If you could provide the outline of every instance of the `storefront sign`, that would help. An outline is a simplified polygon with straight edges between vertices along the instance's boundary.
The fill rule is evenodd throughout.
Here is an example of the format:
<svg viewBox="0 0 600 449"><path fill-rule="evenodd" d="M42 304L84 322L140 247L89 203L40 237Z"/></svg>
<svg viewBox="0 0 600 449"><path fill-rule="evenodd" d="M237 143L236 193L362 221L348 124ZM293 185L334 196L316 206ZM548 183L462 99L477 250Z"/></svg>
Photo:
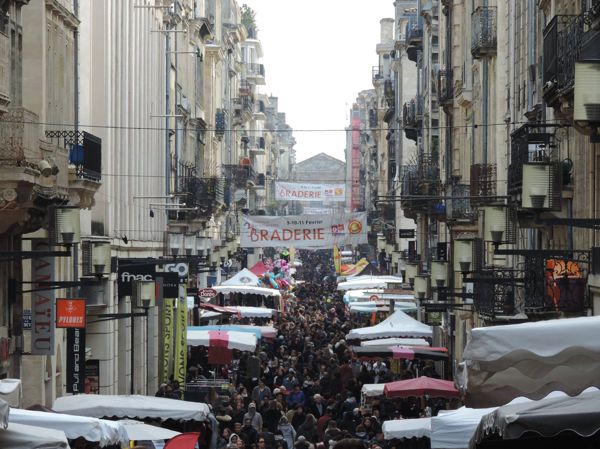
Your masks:
<svg viewBox="0 0 600 449"><path fill-rule="evenodd" d="M200 290L199 289L198 296L202 299L209 299L215 297L219 293L215 290L210 288L205 288Z"/></svg>
<svg viewBox="0 0 600 449"><path fill-rule="evenodd" d="M38 257L32 260L32 277L33 285L35 290L32 294L31 355L54 355L54 340L55 328L54 324L55 312L55 290L50 289L46 290L38 283L45 282L50 282L54 281L55 266L53 257ZM43 239L34 239L32 242L32 251L46 251L51 249L47 241Z"/></svg>
<svg viewBox="0 0 600 449"><path fill-rule="evenodd" d="M283 182L275 182L275 200L288 201L293 200L302 201L319 202L328 201L341 202L345 201L345 184L310 184Z"/></svg>
<svg viewBox="0 0 600 449"><path fill-rule="evenodd" d="M56 328L85 328L86 324L86 299L70 299L58 298L56 301Z"/></svg>
<svg viewBox="0 0 600 449"><path fill-rule="evenodd" d="M399 229L399 238L403 238L410 239L415 238L415 230L413 229Z"/></svg>
<svg viewBox="0 0 600 449"><path fill-rule="evenodd" d="M87 360L85 363L85 394L99 394L100 376L100 361L96 359L92 360Z"/></svg>
<svg viewBox="0 0 600 449"><path fill-rule="evenodd" d="M175 357L174 380L178 381L181 386L185 385L187 370L187 309L186 292L184 286L180 286L180 295L177 303L176 320L176 334Z"/></svg>
<svg viewBox="0 0 600 449"><path fill-rule="evenodd" d="M173 339L174 327L173 304L174 299L168 298L163 298L162 321L162 331L163 335L162 348L162 359L161 382L167 382L171 373L171 369L173 358Z"/></svg>
<svg viewBox="0 0 600 449"><path fill-rule="evenodd" d="M66 369L67 373L66 382L66 392L75 394L84 393L85 367L85 328L69 328L66 330L67 336L67 348Z"/></svg>
<svg viewBox="0 0 600 449"><path fill-rule="evenodd" d="M272 247L293 246L297 248L331 249L336 245L340 246L367 243L367 232L366 213L352 213L350 214L326 215L269 216L244 216L241 231L241 247Z"/></svg>
<svg viewBox="0 0 600 449"><path fill-rule="evenodd" d="M134 281L154 281L156 276L155 264L136 264L134 259L127 259L127 261L119 260L118 271L118 278L117 282L118 288L118 293L119 297L132 296L132 285Z"/></svg>
<svg viewBox="0 0 600 449"><path fill-rule="evenodd" d="M163 298L177 298L178 294L180 279L178 273L172 272L166 272L158 274L163 278Z"/></svg>

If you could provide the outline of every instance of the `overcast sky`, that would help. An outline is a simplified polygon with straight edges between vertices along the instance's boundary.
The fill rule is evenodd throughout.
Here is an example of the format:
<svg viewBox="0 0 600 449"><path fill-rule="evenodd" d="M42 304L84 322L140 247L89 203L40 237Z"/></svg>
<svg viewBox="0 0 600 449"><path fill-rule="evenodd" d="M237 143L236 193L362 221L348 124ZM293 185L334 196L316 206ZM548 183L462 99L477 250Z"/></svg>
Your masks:
<svg viewBox="0 0 600 449"><path fill-rule="evenodd" d="M344 161L345 134L343 130L349 123L349 110L359 91L372 88L372 66L378 65L376 46L380 39L380 19L394 17L393 0L237 0L240 5L246 4L255 11L259 38L263 47L267 86L262 88L263 92L279 97L279 112L285 112L288 124L293 128L296 140L297 160L302 161L322 151Z"/></svg>

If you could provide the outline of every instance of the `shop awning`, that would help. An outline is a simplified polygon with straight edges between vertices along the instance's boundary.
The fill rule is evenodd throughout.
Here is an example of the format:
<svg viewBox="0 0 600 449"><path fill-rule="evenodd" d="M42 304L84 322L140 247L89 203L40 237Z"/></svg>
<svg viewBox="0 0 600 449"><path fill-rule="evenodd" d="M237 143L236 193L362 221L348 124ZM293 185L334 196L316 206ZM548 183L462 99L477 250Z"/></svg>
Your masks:
<svg viewBox="0 0 600 449"><path fill-rule="evenodd" d="M150 396L132 395L111 395L79 394L77 395L57 397L52 408L58 412L81 416L87 416L99 418L107 417L148 419L190 421L188 420L204 421L210 412L206 403L190 402L173 399Z"/></svg>
<svg viewBox="0 0 600 449"><path fill-rule="evenodd" d="M362 302L354 303L350 304L350 313L362 313L366 314L376 312L389 312L389 304L383 303L367 303L360 301ZM416 304L411 302L395 302L394 305L395 310L414 311L418 310Z"/></svg>
<svg viewBox="0 0 600 449"><path fill-rule="evenodd" d="M187 330L187 342L189 346L221 347L222 348L254 352L257 344L257 339L255 335L249 332L229 331L221 331Z"/></svg>
<svg viewBox="0 0 600 449"><path fill-rule="evenodd" d="M452 381L430 378L426 376L416 378L398 381L394 382L386 383L384 387L384 393L387 398L395 398L418 397L427 395L433 397L453 398L460 396Z"/></svg>
<svg viewBox="0 0 600 449"><path fill-rule="evenodd" d="M266 339L274 339L277 335L277 329L273 327L269 326L240 325L239 325L209 325L205 326L188 326L188 331L211 331L215 330L220 331L231 331L246 332L255 335L257 339L265 338Z"/></svg>
<svg viewBox="0 0 600 449"><path fill-rule="evenodd" d="M392 315L382 322L374 326L355 329L350 332L346 335L346 340L369 340L381 338L399 337L404 338L408 337L427 338L431 338L433 333L431 327L422 323L406 314L400 310L396 310Z"/></svg>
<svg viewBox="0 0 600 449"><path fill-rule="evenodd" d="M600 387L600 316L560 319L472 329L470 339L464 351L458 379L459 388L465 393L466 404L474 407L497 406L505 404L514 398L522 396L532 399L540 399L555 390L563 391L571 396L577 395L590 386Z"/></svg>
<svg viewBox="0 0 600 449"><path fill-rule="evenodd" d="M63 431L68 439L75 439L81 437L90 442L96 442L102 447L117 445L127 445L129 441L122 425L117 422L100 419L96 418L59 413L36 411L11 408L9 418L9 429L14 424L20 424L39 428Z"/></svg>
<svg viewBox="0 0 600 449"><path fill-rule="evenodd" d="M355 355L360 358L387 358L412 360L417 359L444 361L448 359L447 348L434 348L418 346L413 347L403 346L353 346L352 350Z"/></svg>
<svg viewBox="0 0 600 449"><path fill-rule="evenodd" d="M419 418L417 419L410 419L390 420L384 422L382 428L385 440L399 439L424 438L431 438L431 418Z"/></svg>
<svg viewBox="0 0 600 449"><path fill-rule="evenodd" d="M464 449L468 447L469 442L475 431L482 417L496 408L476 409L463 407L452 411L442 411L431 420L431 449Z"/></svg>
<svg viewBox="0 0 600 449"><path fill-rule="evenodd" d="M590 437L600 431L600 391L587 391L576 397L550 397L537 401L530 401L502 406L482 418L471 441L470 448L498 447L498 442L508 448L512 441L524 438L530 441L536 438L548 438L560 435L568 435L584 437ZM576 444L570 447L580 447ZM552 444L552 439L547 442Z"/></svg>
<svg viewBox="0 0 600 449"><path fill-rule="evenodd" d="M383 338L375 340L365 341L361 341L361 347L376 346L384 346L388 347L395 346L430 346L427 340L419 338Z"/></svg>
<svg viewBox="0 0 600 449"><path fill-rule="evenodd" d="M15 449L69 449L69 444L66 436L63 431L47 429L25 425L17 424L12 423L6 430L0 430L0 448Z"/></svg>

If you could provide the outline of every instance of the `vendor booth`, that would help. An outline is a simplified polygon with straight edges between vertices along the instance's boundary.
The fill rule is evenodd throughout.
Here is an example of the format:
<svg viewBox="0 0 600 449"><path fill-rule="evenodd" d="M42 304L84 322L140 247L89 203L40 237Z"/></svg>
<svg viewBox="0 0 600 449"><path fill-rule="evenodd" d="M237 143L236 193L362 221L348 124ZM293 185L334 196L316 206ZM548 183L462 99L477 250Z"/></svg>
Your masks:
<svg viewBox="0 0 600 449"><path fill-rule="evenodd" d="M187 342L189 346L203 346L211 348L222 348L231 350L248 351L253 352L256 350L257 340L256 336L251 332L208 330L188 330L187 335Z"/></svg>
<svg viewBox="0 0 600 449"><path fill-rule="evenodd" d="M400 310L397 310L390 316L379 324L368 327L355 329L349 332L346 336L346 341L357 340L370 340L382 338L399 337L404 338L408 337L423 338L431 338L433 334L432 328L409 316Z"/></svg>
<svg viewBox="0 0 600 449"><path fill-rule="evenodd" d="M505 404L512 399L521 396L533 399L539 399L556 389L572 396L577 395L590 386L600 387L600 315L591 317L571 318L472 329L470 338L464 351L458 379L459 387L465 394L466 405L480 407Z"/></svg>
<svg viewBox="0 0 600 449"><path fill-rule="evenodd" d="M383 423L382 429L386 440L399 439L413 439L411 438L419 439L423 438L430 439L431 435L431 418L419 418L415 419L410 419L390 420Z"/></svg>
<svg viewBox="0 0 600 449"><path fill-rule="evenodd" d="M395 276L358 276L349 280L339 283L336 290L350 290L373 289L385 289L388 283L402 283L402 278Z"/></svg>
<svg viewBox="0 0 600 449"><path fill-rule="evenodd" d="M64 431L49 429L41 429L38 427L12 423L6 430L0 430L0 448L21 449L69 449L69 444Z"/></svg>

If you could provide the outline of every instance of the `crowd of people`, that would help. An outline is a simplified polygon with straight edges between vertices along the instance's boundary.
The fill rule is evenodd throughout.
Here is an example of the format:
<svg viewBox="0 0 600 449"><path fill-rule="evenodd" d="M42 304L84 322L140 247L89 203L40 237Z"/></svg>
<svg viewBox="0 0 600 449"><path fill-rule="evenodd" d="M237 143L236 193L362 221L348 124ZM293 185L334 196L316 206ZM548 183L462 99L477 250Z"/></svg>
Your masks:
<svg viewBox="0 0 600 449"><path fill-rule="evenodd" d="M222 394L210 401L219 427L218 436L214 434L217 449L326 449L341 448L338 443L349 438L359 441L363 447L373 449L391 449L393 444L383 438L382 425L385 420L429 416L448 406L446 402L416 398L405 400L375 400L368 404L361 404L361 389L363 384L382 383L415 376L417 370L432 377L439 377L432 362L408 362L394 367L389 360L360 360L353 356L350 345L344 337L352 328L369 325L361 319L351 316L344 305L329 267L330 262L323 253L315 252L305 255L299 277L301 281L295 291L295 299L288 302L287 310L273 319L272 325L278 329L278 337L272 341L262 340L258 354L240 353L231 366L218 368L217 377L234 376L235 390L230 394ZM190 364L195 377L215 367L206 366L202 358L195 357Z"/></svg>

